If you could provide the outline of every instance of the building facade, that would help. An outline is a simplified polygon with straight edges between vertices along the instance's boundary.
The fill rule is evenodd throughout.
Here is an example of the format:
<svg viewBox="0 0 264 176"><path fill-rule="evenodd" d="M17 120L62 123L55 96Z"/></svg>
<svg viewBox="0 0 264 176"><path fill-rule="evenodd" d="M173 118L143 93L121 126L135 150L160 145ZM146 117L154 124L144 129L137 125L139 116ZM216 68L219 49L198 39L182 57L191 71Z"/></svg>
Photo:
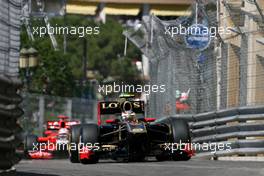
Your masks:
<svg viewBox="0 0 264 176"><path fill-rule="evenodd" d="M227 28L231 28L231 33L221 35L218 45L221 50L221 55L219 60L223 66L226 61L226 67L221 68L222 77L218 83L221 88L221 98L219 106L233 107L251 105L257 105L264 104L264 14L264 1L258 0L259 1L243 0L222 0L218 2L218 17L219 27Z"/></svg>

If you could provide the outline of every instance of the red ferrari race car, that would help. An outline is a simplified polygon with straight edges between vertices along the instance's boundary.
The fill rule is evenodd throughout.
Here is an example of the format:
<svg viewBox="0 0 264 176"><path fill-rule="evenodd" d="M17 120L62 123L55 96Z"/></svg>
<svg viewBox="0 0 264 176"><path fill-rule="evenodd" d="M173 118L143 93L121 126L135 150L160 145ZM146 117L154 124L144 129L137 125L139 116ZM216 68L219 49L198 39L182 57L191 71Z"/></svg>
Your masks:
<svg viewBox="0 0 264 176"><path fill-rule="evenodd" d="M157 119L144 117L144 101L136 101L130 98L126 97L125 101L98 102L98 124L82 124L72 126L70 131L69 152L69 158L72 163L78 163L80 162L84 164L97 163L99 159L104 159L108 158L120 161L144 161L147 156L154 156L158 161L171 160L188 160L195 154L191 148L191 141L188 123L181 119L169 118Z"/></svg>
<svg viewBox="0 0 264 176"><path fill-rule="evenodd" d="M42 137L39 137L35 135L27 135L25 138L24 147L24 151L27 157L31 159L50 159L54 157L55 156L62 156L67 157L68 152L67 151L68 144L69 130L72 125L75 125L80 124L80 121L69 121L67 116L61 115L58 116L59 120L57 121L47 121L46 128Z"/></svg>

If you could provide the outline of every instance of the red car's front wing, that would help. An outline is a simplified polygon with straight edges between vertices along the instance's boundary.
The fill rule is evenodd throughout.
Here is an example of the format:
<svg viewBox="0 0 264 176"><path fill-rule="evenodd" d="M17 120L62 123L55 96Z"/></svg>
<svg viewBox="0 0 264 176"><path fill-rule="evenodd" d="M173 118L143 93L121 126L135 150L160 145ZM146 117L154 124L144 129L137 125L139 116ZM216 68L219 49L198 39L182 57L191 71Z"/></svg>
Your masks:
<svg viewBox="0 0 264 176"><path fill-rule="evenodd" d="M52 143L48 144L50 145L46 145L46 143L41 143L45 145L40 145L41 147L35 150L29 151L28 152L29 157L32 159L52 159L53 157L53 153L56 149L56 147L53 147L57 144L55 143L56 144Z"/></svg>
<svg viewBox="0 0 264 176"><path fill-rule="evenodd" d="M34 159L52 159L54 157L54 153L60 151L57 151L56 139L49 140L51 139L45 137L41 137L37 139L40 143L39 142L38 148L32 150L27 152L29 157L29 158Z"/></svg>
<svg viewBox="0 0 264 176"><path fill-rule="evenodd" d="M51 152L37 151L30 151L32 152L28 152L29 157L32 159L52 159L53 158L53 154Z"/></svg>

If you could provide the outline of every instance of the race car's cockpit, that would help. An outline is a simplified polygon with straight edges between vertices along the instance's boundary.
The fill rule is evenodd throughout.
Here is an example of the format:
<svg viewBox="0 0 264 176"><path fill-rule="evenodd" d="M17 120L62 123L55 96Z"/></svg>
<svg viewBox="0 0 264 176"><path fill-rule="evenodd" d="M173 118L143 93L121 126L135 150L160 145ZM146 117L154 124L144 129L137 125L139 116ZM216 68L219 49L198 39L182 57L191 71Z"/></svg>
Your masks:
<svg viewBox="0 0 264 176"><path fill-rule="evenodd" d="M117 123L121 121L131 121L136 122L140 119L145 119L144 102L145 101L138 100L134 100L134 95L128 94L121 94L120 97L119 101L115 101L101 102L98 103L98 125L102 125L111 124Z"/></svg>
<svg viewBox="0 0 264 176"><path fill-rule="evenodd" d="M137 122L138 120L136 115L137 114L132 111L128 111L126 112L122 112L121 116L122 118L122 120L132 122Z"/></svg>

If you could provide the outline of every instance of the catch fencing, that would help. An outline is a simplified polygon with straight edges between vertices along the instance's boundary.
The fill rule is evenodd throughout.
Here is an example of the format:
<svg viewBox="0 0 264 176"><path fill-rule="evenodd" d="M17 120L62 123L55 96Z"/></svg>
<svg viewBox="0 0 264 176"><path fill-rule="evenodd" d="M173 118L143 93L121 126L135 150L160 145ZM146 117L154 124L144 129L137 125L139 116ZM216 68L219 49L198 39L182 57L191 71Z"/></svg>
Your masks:
<svg viewBox="0 0 264 176"><path fill-rule="evenodd" d="M166 91L163 93L152 93L148 98L148 116L159 117L180 114L195 114L245 106L264 105L264 66L263 61L264 56L263 33L264 20L261 16L264 6L260 1L253 2L237 0L225 0L223 1L212 1L208 4L201 1L196 6L195 4L185 12L191 12L191 15L177 18L170 21L164 21L153 15L144 17L141 26L138 30L129 29L124 33L142 52L149 60L149 83L153 85L165 85ZM189 35L185 34L176 33L176 29L180 30L180 26L187 28L195 24L200 24L211 29L229 30L225 32L217 30L215 34L211 33L211 38L207 48L198 49L186 42ZM185 108L177 109L176 104L178 96L187 93L188 97ZM207 40L205 36L200 39Z"/></svg>
<svg viewBox="0 0 264 176"><path fill-rule="evenodd" d="M73 120L79 120L83 123L96 120L97 109L97 104L96 100L92 100L88 99L73 97L62 97L46 95L27 93L22 94L23 100L23 104L22 102L21 107L25 113L21 119L20 123L23 127L26 133L31 134L42 135L45 127L46 121L51 120L58 120L58 115L64 115L68 117Z"/></svg>

